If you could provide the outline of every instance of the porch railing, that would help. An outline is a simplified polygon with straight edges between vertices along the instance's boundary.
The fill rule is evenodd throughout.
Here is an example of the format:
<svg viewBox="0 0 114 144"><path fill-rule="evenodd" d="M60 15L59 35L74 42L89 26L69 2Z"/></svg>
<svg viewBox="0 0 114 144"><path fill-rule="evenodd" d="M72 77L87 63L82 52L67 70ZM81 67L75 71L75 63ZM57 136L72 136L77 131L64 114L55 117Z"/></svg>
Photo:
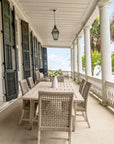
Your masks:
<svg viewBox="0 0 114 144"><path fill-rule="evenodd" d="M71 71L62 71L63 75L67 77L71 77Z"/></svg>
<svg viewBox="0 0 114 144"><path fill-rule="evenodd" d="M87 78L90 83L92 84L91 89L91 93L93 94L102 100L102 79L93 77L92 76L88 76ZM107 100L107 104L114 109L114 82L110 81L112 82L106 81L106 90ZM67 77L73 77L71 78L75 79L76 82L81 82L83 78L84 80L85 78L85 74L81 73L78 74L77 72L74 73L70 71L63 71L63 75ZM79 79L78 77L79 75Z"/></svg>
<svg viewBox="0 0 114 144"><path fill-rule="evenodd" d="M102 99L102 80L94 77L90 77L89 75L88 79L88 83L89 81L92 85L91 88L91 92L95 94L96 96Z"/></svg>
<svg viewBox="0 0 114 144"><path fill-rule="evenodd" d="M113 109L114 107L114 82L111 82L107 81L106 83L106 87L107 101L108 105L112 107Z"/></svg>
<svg viewBox="0 0 114 144"><path fill-rule="evenodd" d="M88 76L87 78L90 83L92 83L91 90L91 92L97 96L98 98L102 99L102 79ZM106 90L107 100L107 104L113 108L114 110L114 82L110 81L112 82L106 81ZM75 74L75 79L76 83L78 80L78 76L79 74L79 82L81 82L83 78L84 79L85 79L85 75L81 73L77 74L79 73L75 72L74 76Z"/></svg>

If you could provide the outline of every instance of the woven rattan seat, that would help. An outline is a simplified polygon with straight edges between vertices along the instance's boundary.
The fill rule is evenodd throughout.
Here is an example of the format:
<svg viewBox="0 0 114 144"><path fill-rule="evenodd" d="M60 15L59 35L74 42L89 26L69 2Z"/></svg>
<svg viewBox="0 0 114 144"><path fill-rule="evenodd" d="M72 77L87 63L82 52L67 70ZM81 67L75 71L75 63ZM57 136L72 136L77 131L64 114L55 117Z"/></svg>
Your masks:
<svg viewBox="0 0 114 144"><path fill-rule="evenodd" d="M22 96L23 95L29 91L29 88L26 80L24 80L26 79L22 80L18 83L20 83L21 90L22 92Z"/></svg>
<svg viewBox="0 0 114 144"><path fill-rule="evenodd" d="M84 87L86 83L85 79L82 79L81 83L80 84L79 91L81 95L83 92Z"/></svg>
<svg viewBox="0 0 114 144"><path fill-rule="evenodd" d="M71 132L72 128L71 125L72 111L73 97L73 93L67 92L41 92L40 90L39 95L39 112L38 129L38 144L40 144L40 139L57 139L55 140L61 139L68 140L69 142L69 144L71 143ZM68 132L68 138L60 138L46 137L48 138L41 137L41 131L61 131Z"/></svg>
<svg viewBox="0 0 114 144"><path fill-rule="evenodd" d="M58 83L59 82L64 82L64 76L62 75L61 75L57 76ZM49 76L50 78L51 83L53 81L53 77Z"/></svg>
<svg viewBox="0 0 114 144"><path fill-rule="evenodd" d="M41 76L40 72L39 71L35 71L36 82L35 83L37 84L38 83L42 81L49 81L49 78L44 78L44 76ZM40 76L41 76L41 77Z"/></svg>
<svg viewBox="0 0 114 144"><path fill-rule="evenodd" d="M82 112L82 115L80 116L84 116L84 118L88 125L89 128L90 126L87 114L87 106L88 96L91 85L91 83L87 82L86 83L84 87L82 95L84 99L84 102L82 103L77 104L77 112ZM78 115L78 114L77 113L77 115Z"/></svg>
<svg viewBox="0 0 114 144"><path fill-rule="evenodd" d="M81 104L77 106L77 111L85 111L85 109L83 105Z"/></svg>
<svg viewBox="0 0 114 144"><path fill-rule="evenodd" d="M28 100L23 100L23 106L22 111L21 118L19 122L20 125L22 122L23 121L29 121L29 119L25 119L24 116L25 111L29 111L30 107L30 101ZM29 90L29 88L26 80L24 80L26 79L22 80L18 83L20 83L21 90L22 92L22 96L28 92Z"/></svg>
<svg viewBox="0 0 114 144"><path fill-rule="evenodd" d="M30 88L33 88L35 85L33 81L33 78L31 77L29 77L28 80Z"/></svg>
<svg viewBox="0 0 114 144"><path fill-rule="evenodd" d="M64 82L64 76L62 75L59 75L58 78L57 76L58 82Z"/></svg>

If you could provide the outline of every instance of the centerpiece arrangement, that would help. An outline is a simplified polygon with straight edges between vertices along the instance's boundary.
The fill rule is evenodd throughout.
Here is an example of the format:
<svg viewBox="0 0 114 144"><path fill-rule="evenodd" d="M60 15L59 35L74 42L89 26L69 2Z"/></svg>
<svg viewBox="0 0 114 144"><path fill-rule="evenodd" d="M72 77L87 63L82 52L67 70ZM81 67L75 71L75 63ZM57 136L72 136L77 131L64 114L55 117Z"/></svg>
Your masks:
<svg viewBox="0 0 114 144"><path fill-rule="evenodd" d="M60 68L59 70L55 70L55 71L50 70L46 71L49 73L47 74L51 76L50 77L54 78L52 80L52 88L58 88L58 84L57 75L58 77L61 73L62 75L62 70Z"/></svg>

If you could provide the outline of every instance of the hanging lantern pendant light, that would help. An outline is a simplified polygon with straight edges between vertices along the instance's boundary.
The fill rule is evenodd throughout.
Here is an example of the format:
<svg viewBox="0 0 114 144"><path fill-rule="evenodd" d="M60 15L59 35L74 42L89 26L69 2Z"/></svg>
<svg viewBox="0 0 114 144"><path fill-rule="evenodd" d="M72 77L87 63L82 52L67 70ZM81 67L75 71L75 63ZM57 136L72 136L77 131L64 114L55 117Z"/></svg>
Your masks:
<svg viewBox="0 0 114 144"><path fill-rule="evenodd" d="M54 40L58 40L59 34L59 32L56 26L55 17L55 12L56 10L55 9L53 10L54 14L54 27L51 33L52 33L53 38Z"/></svg>

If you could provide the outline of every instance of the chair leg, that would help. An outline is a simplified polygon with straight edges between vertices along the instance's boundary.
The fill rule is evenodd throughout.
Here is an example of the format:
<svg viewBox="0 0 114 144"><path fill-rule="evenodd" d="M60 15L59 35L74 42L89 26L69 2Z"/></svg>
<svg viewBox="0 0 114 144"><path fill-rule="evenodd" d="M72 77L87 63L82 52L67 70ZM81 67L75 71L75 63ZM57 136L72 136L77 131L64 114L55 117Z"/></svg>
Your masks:
<svg viewBox="0 0 114 144"><path fill-rule="evenodd" d="M21 124L24 116L25 110L22 110L21 119L20 117L19 126Z"/></svg>
<svg viewBox="0 0 114 144"><path fill-rule="evenodd" d="M77 103L74 103L73 108L74 106L74 110L73 123L73 132L75 132L76 128L76 113Z"/></svg>
<svg viewBox="0 0 114 144"><path fill-rule="evenodd" d="M76 116L73 116L73 132L75 132L76 126Z"/></svg>
<svg viewBox="0 0 114 144"><path fill-rule="evenodd" d="M85 117L84 114L84 112L82 112L82 116Z"/></svg>
<svg viewBox="0 0 114 144"><path fill-rule="evenodd" d="M69 144L71 144L71 132L68 132L68 134Z"/></svg>
<svg viewBox="0 0 114 144"><path fill-rule="evenodd" d="M83 115L85 122L86 120L85 112L82 112L82 117Z"/></svg>
<svg viewBox="0 0 114 144"><path fill-rule="evenodd" d="M37 144L40 144L40 131L38 131L38 133Z"/></svg>
<svg viewBox="0 0 114 144"><path fill-rule="evenodd" d="M85 112L85 117L89 128L90 128L90 124L88 119L87 112Z"/></svg>

